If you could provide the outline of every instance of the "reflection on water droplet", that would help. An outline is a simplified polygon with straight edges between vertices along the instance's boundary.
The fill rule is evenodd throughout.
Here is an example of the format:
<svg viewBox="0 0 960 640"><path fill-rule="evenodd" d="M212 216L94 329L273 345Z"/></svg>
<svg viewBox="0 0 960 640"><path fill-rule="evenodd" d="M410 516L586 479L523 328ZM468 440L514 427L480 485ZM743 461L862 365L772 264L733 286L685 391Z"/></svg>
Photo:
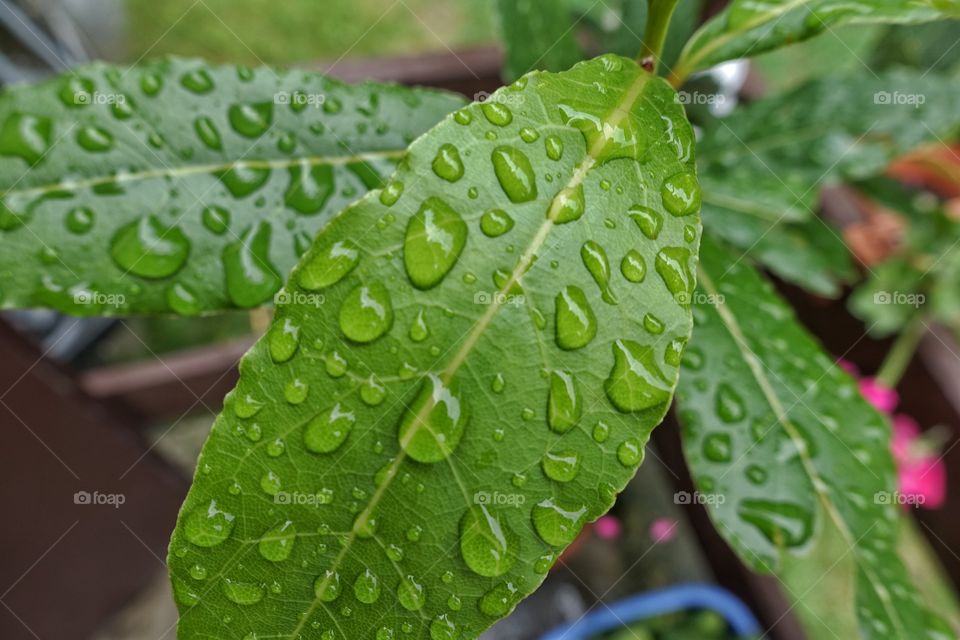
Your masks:
<svg viewBox="0 0 960 640"><path fill-rule="evenodd" d="M492 161L497 179L505 193L512 202L517 203L529 202L535 199L538 193L535 174L529 158L517 148L509 146L498 146L492 153Z"/></svg>
<svg viewBox="0 0 960 640"><path fill-rule="evenodd" d="M555 370L550 372L550 383L548 401L548 423L551 429L558 433L565 433L577 424L582 414L582 403L573 378L569 373Z"/></svg>
<svg viewBox="0 0 960 640"><path fill-rule="evenodd" d="M252 307L269 300L279 288L282 282L275 268L271 263L269 255L271 234L271 228L266 221L261 221L244 232L238 241L230 244L223 251L222 260L224 268L227 291L233 303L242 308Z"/></svg>
<svg viewBox="0 0 960 640"><path fill-rule="evenodd" d="M307 423L304 432L304 442L307 449L314 453L331 453L340 447L346 439L356 420L354 413L343 409L341 403L336 403L332 408L322 411Z"/></svg>
<svg viewBox="0 0 960 640"><path fill-rule="evenodd" d="M653 348L628 340L618 340L613 343L614 363L610 376L605 382L606 393L612 404L622 412L634 412L655 407L669 401L671 386L657 364Z"/></svg>
<svg viewBox="0 0 960 640"><path fill-rule="evenodd" d="M351 239L342 239L335 242L323 248L314 251L300 269L298 276L298 284L305 289L313 291L328 287L338 282L357 266L360 254L358 246Z"/></svg>
<svg viewBox="0 0 960 640"><path fill-rule="evenodd" d="M458 445L467 422L466 408L462 403L455 385L446 386L439 377L429 373L424 379L416 398L405 412L398 427L398 435L401 447L417 462L431 463L445 459Z"/></svg>
<svg viewBox="0 0 960 640"><path fill-rule="evenodd" d="M585 266L600 289L603 301L609 304L618 304L617 296L613 292L610 286L610 267L606 252L599 244L591 240L584 243L580 252L581 258Z"/></svg>
<svg viewBox="0 0 960 640"><path fill-rule="evenodd" d="M663 223L663 216L658 212L648 207L640 205L634 205L629 209L628 214L641 230L644 235L649 239L656 240L660 233Z"/></svg>
<svg viewBox="0 0 960 640"><path fill-rule="evenodd" d="M572 350L584 347L595 337L597 330L596 318L583 290L570 284L557 294L555 301L555 311L556 343L561 349Z"/></svg>
<svg viewBox="0 0 960 640"><path fill-rule="evenodd" d="M691 172L682 172L667 179L662 185L661 194L664 207L673 215L679 217L693 214L699 211L701 203L701 193L699 184L695 175Z"/></svg>
<svg viewBox="0 0 960 640"><path fill-rule="evenodd" d="M177 227L165 227L156 216L149 215L120 228L112 240L110 246L110 255L120 268L145 278L160 278L167 277L177 272L186 262L190 249L190 243L182 231Z"/></svg>
<svg viewBox="0 0 960 640"><path fill-rule="evenodd" d="M489 237L498 237L510 231L514 225L514 220L509 214L501 209L490 209L483 214L481 218L481 229L483 233Z"/></svg>
<svg viewBox="0 0 960 640"><path fill-rule="evenodd" d="M358 286L347 295L340 308L339 317L339 325L341 330L347 338L355 342L364 343L372 342L385 334L392 326L394 318L392 303L387 289L380 282L373 282L369 284Z"/></svg>
<svg viewBox="0 0 960 640"><path fill-rule="evenodd" d="M211 500L207 506L194 509L186 519L184 523L184 534L188 541L195 545L202 547L212 547L220 544L228 538L233 529L235 516L218 508L216 500Z"/></svg>
<svg viewBox="0 0 960 640"><path fill-rule="evenodd" d="M432 169L437 176L451 183L457 182L464 175L464 166L457 147L452 144L447 143L440 146L434 159L432 165Z"/></svg>
<svg viewBox="0 0 960 640"><path fill-rule="evenodd" d="M480 576L490 577L502 575L515 563L518 542L516 536L497 515L484 505L480 504L469 508L460 521L460 548L462 556L468 567Z"/></svg>
<svg viewBox="0 0 960 640"><path fill-rule="evenodd" d="M546 476L551 479L558 482L568 482L574 479L579 471L580 467L580 457L577 452L566 450L568 451L550 452L546 453L541 462L542 468Z"/></svg>
<svg viewBox="0 0 960 640"><path fill-rule="evenodd" d="M227 598L238 605L247 606L255 604L261 601L264 595L264 590L262 586L254 583L246 583L232 580L228 578L224 578L222 582L222 589Z"/></svg>
<svg viewBox="0 0 960 640"><path fill-rule="evenodd" d="M431 196L422 205L416 214L410 218L406 231L404 242L404 263L411 282L419 289L428 289L438 284L453 267L463 250L467 237L467 226L461 216L442 200Z"/></svg>
<svg viewBox="0 0 960 640"><path fill-rule="evenodd" d="M564 546L572 542L579 533L586 520L588 509L584 506L557 502L554 498L549 498L534 506L532 513L532 521L539 536L548 544L556 546Z"/></svg>

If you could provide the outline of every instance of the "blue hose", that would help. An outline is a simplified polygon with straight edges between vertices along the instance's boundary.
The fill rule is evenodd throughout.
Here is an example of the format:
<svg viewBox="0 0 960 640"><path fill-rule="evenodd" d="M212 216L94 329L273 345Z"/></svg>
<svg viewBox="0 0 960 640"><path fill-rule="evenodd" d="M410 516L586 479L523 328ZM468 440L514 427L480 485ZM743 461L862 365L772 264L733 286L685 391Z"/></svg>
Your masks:
<svg viewBox="0 0 960 640"><path fill-rule="evenodd" d="M685 610L702 609L714 611L723 617L737 636L747 636L759 634L761 630L759 623L744 603L726 590L713 585L692 583L669 587L632 596L601 608L570 624L559 626L542 636L540 640L588 640L601 634L641 620Z"/></svg>

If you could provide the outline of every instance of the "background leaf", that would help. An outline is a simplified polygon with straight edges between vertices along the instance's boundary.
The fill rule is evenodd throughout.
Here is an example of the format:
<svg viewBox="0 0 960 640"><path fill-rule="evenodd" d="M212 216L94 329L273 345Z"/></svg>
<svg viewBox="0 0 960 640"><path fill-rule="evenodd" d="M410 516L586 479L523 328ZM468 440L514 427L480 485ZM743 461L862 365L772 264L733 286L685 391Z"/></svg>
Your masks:
<svg viewBox="0 0 960 640"><path fill-rule="evenodd" d="M639 465L650 432L667 410L691 323L689 307L699 235L692 131L671 88L630 61L608 55L559 74L535 73L448 118L415 143L392 181L333 219L291 277L272 327L241 363L241 378L211 432L171 544L170 566L184 637L375 637L447 638L476 636L538 586L551 564L584 524L605 512Z"/></svg>
<svg viewBox="0 0 960 640"><path fill-rule="evenodd" d="M50 307L78 315L111 315L160 312L189 314L271 302L285 275L331 215L390 175L409 142L464 102L458 97L438 92L372 84L349 86L309 72L208 65L198 61L173 59L130 68L93 64L37 86L11 88L0 95L0 232L0 298L4 307Z"/></svg>
<svg viewBox="0 0 960 640"><path fill-rule="evenodd" d="M685 357L678 395L686 456L700 492L715 499L705 501L718 529L748 565L762 572L778 572L787 558L807 554L828 528L841 534L855 569L857 611L863 638L918 638L927 625L926 614L897 554L898 506L888 423L861 397L854 380L837 366L793 317L792 310L749 265L736 261L736 255L709 240L704 242L701 253L700 284L694 311L697 334ZM787 585L787 596L802 598L802 592Z"/></svg>
<svg viewBox="0 0 960 640"><path fill-rule="evenodd" d="M859 180L882 173L890 161L924 143L955 138L960 121L951 105L952 78L909 70L895 70L876 77L859 74L842 74L820 78L785 94L758 101L722 119L708 123L699 146L699 170L704 192L704 219L707 230L750 255L778 276L823 295L838 295L841 286L855 275L838 234L815 216L821 188L846 180Z"/></svg>
<svg viewBox="0 0 960 640"><path fill-rule="evenodd" d="M803 0L732 0L724 10L701 27L693 36L685 47L674 74L681 78L727 60L752 56L813 37L836 25L885 23L904 24L922 23L941 19L957 12L957 0Z"/></svg>
<svg viewBox="0 0 960 640"><path fill-rule="evenodd" d="M537 0L497 0L496 6L506 51L504 75L509 82L532 70L563 71L583 59L583 54L576 40L576 23L571 5L567 0L556 0L549 2L541 2Z"/></svg>

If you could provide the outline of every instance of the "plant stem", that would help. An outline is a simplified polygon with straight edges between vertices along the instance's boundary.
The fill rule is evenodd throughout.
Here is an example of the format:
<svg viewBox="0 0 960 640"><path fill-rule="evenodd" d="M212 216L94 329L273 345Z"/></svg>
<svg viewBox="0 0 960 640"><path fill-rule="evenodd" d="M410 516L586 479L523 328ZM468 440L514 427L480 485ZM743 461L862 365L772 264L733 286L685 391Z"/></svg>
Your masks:
<svg viewBox="0 0 960 640"><path fill-rule="evenodd" d="M924 313L917 312L897 338L884 360L876 377L877 382L888 388L894 388L899 382L912 359L919 341L927 329Z"/></svg>
<svg viewBox="0 0 960 640"><path fill-rule="evenodd" d="M660 59L672 16L679 0L648 0L649 10L643 44L638 60L643 66L652 72L656 71Z"/></svg>

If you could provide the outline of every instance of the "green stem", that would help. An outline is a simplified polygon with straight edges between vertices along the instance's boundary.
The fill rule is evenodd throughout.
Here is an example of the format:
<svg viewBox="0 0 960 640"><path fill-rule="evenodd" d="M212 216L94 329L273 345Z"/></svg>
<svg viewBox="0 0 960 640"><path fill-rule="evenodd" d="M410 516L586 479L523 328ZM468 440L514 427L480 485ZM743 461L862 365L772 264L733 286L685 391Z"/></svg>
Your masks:
<svg viewBox="0 0 960 640"><path fill-rule="evenodd" d="M643 44L638 60L648 68L651 72L655 72L661 56L672 16L679 0L648 0L649 10Z"/></svg>
<svg viewBox="0 0 960 640"><path fill-rule="evenodd" d="M893 388L897 385L914 356L918 343L926 331L927 327L924 313L917 312L896 340L885 358L876 377L877 382L888 388Z"/></svg>

